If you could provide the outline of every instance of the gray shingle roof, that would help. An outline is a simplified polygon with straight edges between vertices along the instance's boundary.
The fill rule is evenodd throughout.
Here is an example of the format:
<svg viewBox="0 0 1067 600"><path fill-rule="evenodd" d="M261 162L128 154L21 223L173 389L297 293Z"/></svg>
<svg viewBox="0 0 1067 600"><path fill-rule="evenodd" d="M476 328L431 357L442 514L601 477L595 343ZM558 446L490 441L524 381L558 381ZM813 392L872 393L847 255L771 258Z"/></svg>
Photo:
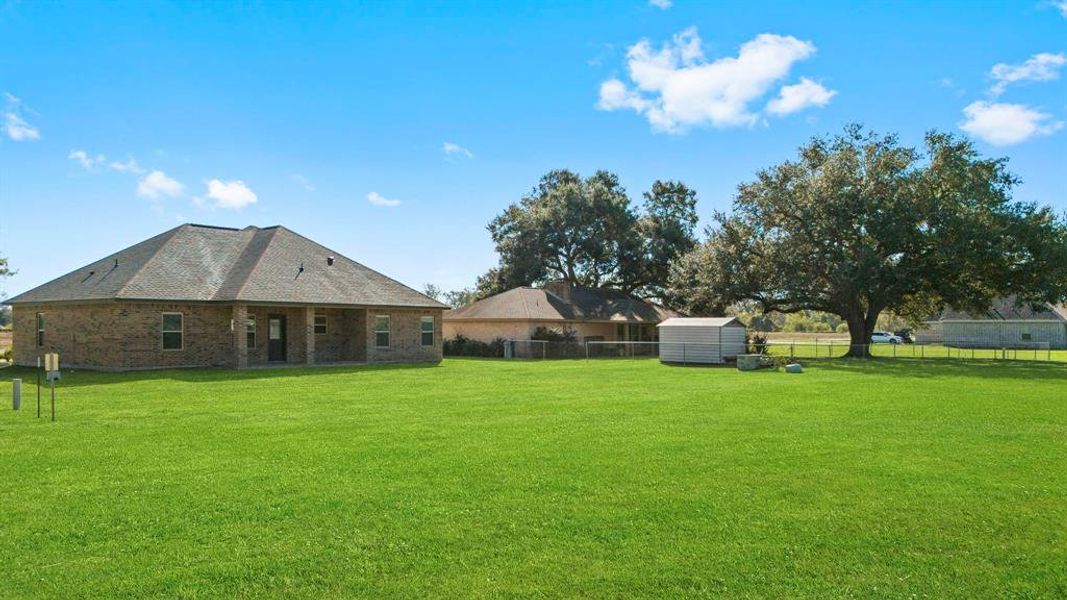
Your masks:
<svg viewBox="0 0 1067 600"><path fill-rule="evenodd" d="M561 294L559 286L553 286L552 290L524 287L515 288L445 313L444 320L466 320L581 321L603 321L655 323L681 314L653 303L635 298L619 290L573 287Z"/></svg>
<svg viewBox="0 0 1067 600"><path fill-rule="evenodd" d="M62 301L143 300L318 304L441 308L445 306L406 286L283 227L233 229L190 224L185 224L127 248L8 300L9 304ZM326 263L331 255L335 259L332 266Z"/></svg>
<svg viewBox="0 0 1067 600"><path fill-rule="evenodd" d="M985 313L974 314L954 309L950 307L945 309L937 320L942 321L969 320L1050 320L1067 321L1067 306L1061 305L1056 306L1049 304L1038 305L1037 310L1027 304L1017 304L1015 297L1006 297L995 300Z"/></svg>
<svg viewBox="0 0 1067 600"><path fill-rule="evenodd" d="M716 327L733 326L746 327L743 323L735 317L712 317L696 318L678 317L669 319L659 323L658 327L668 326L669 327Z"/></svg>

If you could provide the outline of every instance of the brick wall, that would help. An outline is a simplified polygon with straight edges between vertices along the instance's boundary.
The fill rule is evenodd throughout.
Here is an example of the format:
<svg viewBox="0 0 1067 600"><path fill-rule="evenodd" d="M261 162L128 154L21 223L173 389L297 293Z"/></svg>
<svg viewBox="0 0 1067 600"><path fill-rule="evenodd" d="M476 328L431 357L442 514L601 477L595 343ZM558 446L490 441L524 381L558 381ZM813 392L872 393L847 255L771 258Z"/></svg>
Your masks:
<svg viewBox="0 0 1067 600"><path fill-rule="evenodd" d="M204 366L237 367L239 344L246 344L245 329L239 319L243 311L231 305L135 302L105 304L19 305L13 308L13 351L16 364L32 366L38 357L50 352L60 352L62 366L113 369ZM267 332L269 315L285 314L287 322L287 363L306 364L307 314L327 314L327 334L315 336L315 362L367 361L380 362L439 361L442 357L441 310L373 309L317 309L310 311L305 307L251 306L243 307L244 312L256 318L256 346L247 349L247 364L251 366L267 364ZM183 350L162 350L161 333L163 311L183 313ZM378 313L392 316L391 342L389 348L375 348L373 331L374 317ZM435 316L435 338L433 347L420 346L419 318L423 316ZM45 344L39 348L36 343L36 312L45 313ZM231 331L231 320L236 318L235 326Z"/></svg>
<svg viewBox="0 0 1067 600"><path fill-rule="evenodd" d="M13 309L15 363L27 366L36 365L36 358L50 352L59 352L62 366L119 369L161 367L214 366L234 366L234 356L230 326L231 306L173 303L101 303L81 305L17 305ZM163 350L161 340L162 312L183 313L183 350ZM46 326L43 346L36 345L36 312L44 313Z"/></svg>
<svg viewBox="0 0 1067 600"><path fill-rule="evenodd" d="M443 356L443 342L442 321L443 309L412 310L408 309L366 309L366 325L367 337L366 354L368 362L413 362L440 361ZM389 315L391 319L390 346L383 348L376 347L375 320L376 315ZM434 316L434 344L430 346L422 346L420 342L420 319L424 316Z"/></svg>

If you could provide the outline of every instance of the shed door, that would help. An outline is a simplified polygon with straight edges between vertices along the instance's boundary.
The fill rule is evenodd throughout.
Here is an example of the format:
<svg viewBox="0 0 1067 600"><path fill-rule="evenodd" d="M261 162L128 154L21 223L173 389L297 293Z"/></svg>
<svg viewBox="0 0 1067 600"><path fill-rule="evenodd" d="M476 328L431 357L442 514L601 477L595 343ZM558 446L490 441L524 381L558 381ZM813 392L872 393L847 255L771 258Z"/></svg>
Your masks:
<svg viewBox="0 0 1067 600"><path fill-rule="evenodd" d="M286 317L283 315L270 315L268 318L268 361L275 362L283 362L287 360L286 351Z"/></svg>

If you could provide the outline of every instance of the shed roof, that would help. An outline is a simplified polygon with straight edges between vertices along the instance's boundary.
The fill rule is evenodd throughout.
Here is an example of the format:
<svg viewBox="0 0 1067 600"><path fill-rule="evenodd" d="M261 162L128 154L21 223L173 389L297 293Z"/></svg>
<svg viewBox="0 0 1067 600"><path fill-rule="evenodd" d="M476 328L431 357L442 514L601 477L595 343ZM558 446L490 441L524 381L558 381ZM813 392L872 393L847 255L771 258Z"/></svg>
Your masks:
<svg viewBox="0 0 1067 600"><path fill-rule="evenodd" d="M55 302L117 300L137 300L287 303L444 308L442 304L388 277L281 226L236 229L192 224L184 224L92 263L8 300L9 304ZM328 264L328 257L333 257L333 265Z"/></svg>
<svg viewBox="0 0 1067 600"><path fill-rule="evenodd" d="M728 317L706 317L694 318L680 317L667 319L659 324L658 327L702 327L745 326L742 322L735 317L730 316Z"/></svg>
<svg viewBox="0 0 1067 600"><path fill-rule="evenodd" d="M448 312L444 316L445 321L501 321L505 320L540 321L598 321L656 323L680 314L660 305L633 297L618 289L580 287L555 284L546 289L527 287L518 287Z"/></svg>

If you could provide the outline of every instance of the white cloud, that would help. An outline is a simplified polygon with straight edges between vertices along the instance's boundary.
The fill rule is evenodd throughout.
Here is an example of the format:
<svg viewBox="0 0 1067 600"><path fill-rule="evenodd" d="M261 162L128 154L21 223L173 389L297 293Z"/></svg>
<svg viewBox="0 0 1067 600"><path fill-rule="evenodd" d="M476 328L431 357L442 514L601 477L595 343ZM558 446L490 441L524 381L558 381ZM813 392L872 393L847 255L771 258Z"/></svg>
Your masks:
<svg viewBox="0 0 1067 600"><path fill-rule="evenodd" d="M137 191L137 195L151 199L158 199L164 197L177 197L183 192L184 186L178 181L167 176L164 172L157 170L153 170L139 181Z"/></svg>
<svg viewBox="0 0 1067 600"><path fill-rule="evenodd" d="M68 159L77 161L86 171L94 171L100 165L106 161L106 157L100 153L94 157L89 155L83 150L73 150L68 155Z"/></svg>
<svg viewBox="0 0 1067 600"><path fill-rule="evenodd" d="M125 173L141 174L145 172L145 169L132 157L125 162L113 161L108 164L109 168L115 171Z"/></svg>
<svg viewBox="0 0 1067 600"><path fill-rule="evenodd" d="M395 199L389 199L384 197L375 191L372 191L367 194L367 200L372 204L378 206L394 207L400 205L402 201Z"/></svg>
<svg viewBox="0 0 1067 600"><path fill-rule="evenodd" d="M1058 9L1061 15L1065 18L1067 18L1067 0L1058 0L1053 2L1053 6Z"/></svg>
<svg viewBox="0 0 1067 600"><path fill-rule="evenodd" d="M990 77L996 82L990 89L990 94L997 96L1003 93L1009 85L1021 82L1038 82L1058 79L1060 69L1067 64L1067 55L1060 53L1055 54L1048 52L1036 54L1021 64L1012 65L1004 63L1000 63L993 66L990 72Z"/></svg>
<svg viewBox="0 0 1067 600"><path fill-rule="evenodd" d="M778 115L787 115L811 107L819 107L827 105L838 92L827 89L820 84L807 78L802 78L799 84L783 86L779 91L779 95L768 103L767 108L768 112Z"/></svg>
<svg viewBox="0 0 1067 600"><path fill-rule="evenodd" d="M649 4L659 9L664 10L671 8L673 4L672 0L649 0Z"/></svg>
<svg viewBox="0 0 1067 600"><path fill-rule="evenodd" d="M629 109L644 115L655 130L681 134L693 126L729 127L734 126L751 126L759 122L760 115L748 106L763 97L779 81L787 76L795 63L811 56L815 51L814 44L789 36L762 33L741 46L738 56L721 58L711 61L705 59L700 38L694 26L676 35L657 51L648 40L641 40L627 50L627 66L632 88L616 78L602 83L597 108L604 110ZM832 96L834 92L823 90Z"/></svg>
<svg viewBox="0 0 1067 600"><path fill-rule="evenodd" d="M290 178L293 182L299 185L309 192L315 191L316 188L314 186L308 178L302 175L298 174L293 174Z"/></svg>
<svg viewBox="0 0 1067 600"><path fill-rule="evenodd" d="M1017 144L1038 135L1048 135L1063 127L1065 123L1058 121L1050 121L1051 116L1037 111L1021 104L995 103L983 101L976 101L964 108L965 121L958 126L965 131L993 145L1002 146Z"/></svg>
<svg viewBox="0 0 1067 600"><path fill-rule="evenodd" d="M23 106L21 99L9 93L4 92L5 104L5 109L3 114L4 126L4 131L10 139L17 142L22 141L30 141L40 139L40 134L39 129L27 122L22 116Z"/></svg>
<svg viewBox="0 0 1067 600"><path fill-rule="evenodd" d="M452 157L455 156L463 156L467 158L473 158L474 156L470 150L457 144L450 142L445 142L442 147L442 150L446 156Z"/></svg>
<svg viewBox="0 0 1067 600"><path fill-rule="evenodd" d="M207 182L207 197L215 201L215 206L231 209L240 209L251 204L256 203L258 199L255 193L241 180L225 181L218 179L212 179Z"/></svg>

